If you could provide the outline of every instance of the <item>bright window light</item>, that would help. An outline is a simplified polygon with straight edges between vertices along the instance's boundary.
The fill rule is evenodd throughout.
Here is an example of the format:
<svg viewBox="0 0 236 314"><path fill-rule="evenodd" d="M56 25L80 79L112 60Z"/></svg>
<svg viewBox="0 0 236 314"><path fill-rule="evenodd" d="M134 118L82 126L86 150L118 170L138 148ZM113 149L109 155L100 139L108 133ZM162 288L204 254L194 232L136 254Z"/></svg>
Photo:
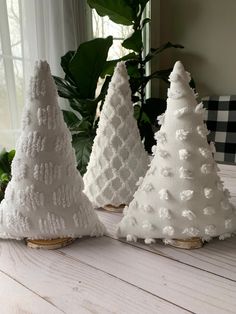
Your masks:
<svg viewBox="0 0 236 314"><path fill-rule="evenodd" d="M107 17L109 16L100 17L93 8L92 13L92 14L93 37L97 38L100 37L104 38L109 36L112 35L113 37L113 44L109 51L108 58L109 60L113 59L117 59L129 53L130 51L122 47L121 43L122 43L124 39L128 37L132 32L132 26L126 26L114 23Z"/></svg>

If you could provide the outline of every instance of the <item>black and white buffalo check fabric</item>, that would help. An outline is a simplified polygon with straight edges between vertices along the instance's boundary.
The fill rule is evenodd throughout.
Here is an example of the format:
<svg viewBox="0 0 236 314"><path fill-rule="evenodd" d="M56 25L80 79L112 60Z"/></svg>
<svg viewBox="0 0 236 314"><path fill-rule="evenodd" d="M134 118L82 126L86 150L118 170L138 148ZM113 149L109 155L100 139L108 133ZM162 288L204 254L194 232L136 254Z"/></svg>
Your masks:
<svg viewBox="0 0 236 314"><path fill-rule="evenodd" d="M202 99L204 106L207 110L205 119L208 128L211 132L208 136L208 140L215 142L216 152L214 155L215 160L218 161L228 163L236 163L236 96L221 96L217 97L207 97Z"/></svg>

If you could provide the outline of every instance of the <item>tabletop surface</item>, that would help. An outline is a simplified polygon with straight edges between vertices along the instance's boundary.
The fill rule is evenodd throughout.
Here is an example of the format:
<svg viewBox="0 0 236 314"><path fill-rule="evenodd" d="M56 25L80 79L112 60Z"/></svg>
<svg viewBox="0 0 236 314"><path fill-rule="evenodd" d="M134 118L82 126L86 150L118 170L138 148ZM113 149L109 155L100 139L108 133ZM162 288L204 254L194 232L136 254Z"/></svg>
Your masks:
<svg viewBox="0 0 236 314"><path fill-rule="evenodd" d="M114 313L131 314L138 313L142 314L163 313L204 313L209 314L236 313L236 237L228 239L224 241L214 240L200 249L194 250L182 250L165 245L160 242L148 246L141 243L127 243L116 238L115 233L116 225L121 219L121 214L98 211L99 216L108 229L109 235L99 238L86 238L77 240L71 245L62 249L51 251L30 249L21 241L0 240L0 314L24 313L31 314L71 313L81 314L86 313L101 314ZM236 166L220 165L222 178L225 182L225 186L231 191L232 201L236 206Z"/></svg>

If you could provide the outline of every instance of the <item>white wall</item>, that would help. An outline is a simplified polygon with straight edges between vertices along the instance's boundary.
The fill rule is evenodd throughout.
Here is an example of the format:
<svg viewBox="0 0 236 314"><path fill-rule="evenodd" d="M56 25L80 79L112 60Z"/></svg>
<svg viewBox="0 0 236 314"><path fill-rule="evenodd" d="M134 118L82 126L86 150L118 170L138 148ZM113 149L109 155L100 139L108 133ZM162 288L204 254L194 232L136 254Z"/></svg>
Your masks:
<svg viewBox="0 0 236 314"><path fill-rule="evenodd" d="M176 60L182 60L187 70L191 72L196 82L198 91L200 96L213 95L223 95L236 94L236 0L160 0L160 8L160 12L152 12L152 20L160 15L159 23L155 22L155 28L160 24L160 44L169 41L176 43L180 43L186 47L182 50L172 50L161 55L160 64L161 68L165 68L173 65ZM158 30L152 29L152 37ZM159 0L151 0L155 2Z"/></svg>

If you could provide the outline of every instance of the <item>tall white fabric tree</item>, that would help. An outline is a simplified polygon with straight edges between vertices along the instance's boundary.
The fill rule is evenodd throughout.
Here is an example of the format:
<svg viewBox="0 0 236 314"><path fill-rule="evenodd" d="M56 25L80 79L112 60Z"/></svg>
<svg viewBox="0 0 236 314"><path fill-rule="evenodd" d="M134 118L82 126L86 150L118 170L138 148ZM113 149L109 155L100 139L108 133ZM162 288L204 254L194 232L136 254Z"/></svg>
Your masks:
<svg viewBox="0 0 236 314"><path fill-rule="evenodd" d="M123 204L129 204L132 198L133 194L137 188L136 184L139 178L145 175L148 167L148 156L144 149L134 115L133 105L131 99L131 92L129 84L129 79L124 61L119 62L116 67L112 78L101 114L96 136L94 142L91 155L86 174L84 176L85 192L94 205L103 207L107 205L111 205L117 207Z"/></svg>
<svg viewBox="0 0 236 314"><path fill-rule="evenodd" d="M32 79L30 93L23 114L21 135L16 150L16 154L12 164L12 179L6 189L5 198L0 205L0 237L21 239L26 237L30 239L49 239L67 237L77 238L85 235L98 236L103 234L104 228L93 209L92 205L83 191L83 180L76 168L75 154L71 144L71 135L64 122L62 113L58 105L56 88L47 63L41 61L35 65L35 75Z"/></svg>
<svg viewBox="0 0 236 314"><path fill-rule="evenodd" d="M207 241L214 237L218 236L222 239L231 236L232 232L236 230L236 217L235 210L229 200L229 192L223 188L222 182L217 173L218 169L212 155L214 151L213 146L208 144L207 139L208 131L204 122L204 109L202 103L197 104L196 96L189 86L190 75L184 69L183 65L178 61L175 65L169 79L171 83L168 91L167 110L158 120L162 124L161 129L155 135L157 142L154 155L150 168L141 184L128 208L124 209L125 215L118 227L118 235L134 242L139 238L143 238L147 244L155 242L155 238L162 238L167 242L172 239L188 239L197 237Z"/></svg>

